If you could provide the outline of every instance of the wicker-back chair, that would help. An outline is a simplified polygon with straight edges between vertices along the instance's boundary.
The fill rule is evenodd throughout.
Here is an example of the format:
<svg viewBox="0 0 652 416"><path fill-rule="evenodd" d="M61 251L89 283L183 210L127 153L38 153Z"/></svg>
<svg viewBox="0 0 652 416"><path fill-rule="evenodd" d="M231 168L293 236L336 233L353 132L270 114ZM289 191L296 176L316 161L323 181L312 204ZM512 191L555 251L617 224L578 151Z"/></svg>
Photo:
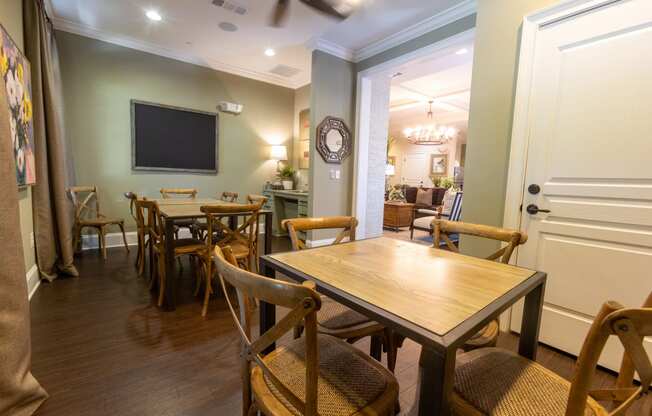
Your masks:
<svg viewBox="0 0 652 416"><path fill-rule="evenodd" d="M506 243L502 248L487 257L485 259L498 261L507 265L516 247L526 242L528 237L523 232L490 226L438 219L432 220L433 238L433 247L438 248L446 248L454 252L459 252L459 248L450 237L452 235L456 236L465 235L479 237ZM476 348L496 346L499 333L499 322L497 318L486 326L465 343L462 347L466 352Z"/></svg>
<svg viewBox="0 0 652 416"><path fill-rule="evenodd" d="M213 256L228 305L242 339L242 415L252 415L259 411L268 416L277 415L368 415L393 416L395 403L398 396L398 384L395 378L380 364L345 342L333 337L317 333L316 314L321 305L321 297L310 284L300 285L262 277L239 268L231 250L227 245L223 250L216 246ZM260 300L289 309L288 314L269 330L254 341L251 337L251 324L252 304L254 300ZM305 336L291 341L263 357L260 353L299 323L305 327ZM232 306L226 285L234 286L237 292L238 308Z"/></svg>

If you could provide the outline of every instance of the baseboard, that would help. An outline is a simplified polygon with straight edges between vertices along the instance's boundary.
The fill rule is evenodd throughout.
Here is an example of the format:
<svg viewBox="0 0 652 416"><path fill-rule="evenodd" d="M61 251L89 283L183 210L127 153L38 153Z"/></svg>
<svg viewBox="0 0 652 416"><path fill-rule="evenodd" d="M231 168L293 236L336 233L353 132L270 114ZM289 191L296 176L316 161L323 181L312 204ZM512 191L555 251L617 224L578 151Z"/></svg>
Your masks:
<svg viewBox="0 0 652 416"><path fill-rule="evenodd" d="M37 265L35 263L26 274L26 278L28 291L28 299L31 299L34 294L37 290L40 285L40 275L39 270Z"/></svg>
<svg viewBox="0 0 652 416"><path fill-rule="evenodd" d="M95 234L86 234L82 236L82 250L99 249L99 244L98 235L94 233ZM106 242L107 248L120 247L124 247L124 245L122 233L118 232L116 233L112 233L106 234ZM138 241L137 236L137 232L133 231L134 232L127 232L126 234L127 244L131 246L137 245Z"/></svg>
<svg viewBox="0 0 652 416"><path fill-rule="evenodd" d="M82 250L99 249L98 237L97 234L86 234L82 236ZM106 234L106 238L107 248L124 247L123 237L121 232L112 233ZM137 232L135 231L125 233L128 246L136 246L138 243ZM179 229L179 238L191 238L192 236L189 229L185 228ZM264 227L260 226L260 234L264 235Z"/></svg>

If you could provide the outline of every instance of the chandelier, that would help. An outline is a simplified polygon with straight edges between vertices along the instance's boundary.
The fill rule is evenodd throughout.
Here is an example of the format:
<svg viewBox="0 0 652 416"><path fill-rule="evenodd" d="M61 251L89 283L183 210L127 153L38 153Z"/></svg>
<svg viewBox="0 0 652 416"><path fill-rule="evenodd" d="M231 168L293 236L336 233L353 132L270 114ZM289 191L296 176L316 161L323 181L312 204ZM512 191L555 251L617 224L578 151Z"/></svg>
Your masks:
<svg viewBox="0 0 652 416"><path fill-rule="evenodd" d="M422 126L420 125L413 128L406 128L403 132L408 141L413 144L422 145L440 145L448 143L451 140L455 138L458 132L456 128L443 125L439 125L431 124L432 125ZM428 102L427 118L431 121L434 117L432 108L433 100Z"/></svg>

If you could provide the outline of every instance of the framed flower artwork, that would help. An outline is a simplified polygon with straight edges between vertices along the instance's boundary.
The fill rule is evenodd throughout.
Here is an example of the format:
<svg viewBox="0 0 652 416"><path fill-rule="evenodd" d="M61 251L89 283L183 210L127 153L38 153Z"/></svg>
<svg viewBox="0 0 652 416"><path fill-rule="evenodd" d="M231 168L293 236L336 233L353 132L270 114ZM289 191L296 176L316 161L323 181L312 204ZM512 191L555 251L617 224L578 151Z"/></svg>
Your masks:
<svg viewBox="0 0 652 416"><path fill-rule="evenodd" d="M35 165L33 149L34 132L33 121L32 90L30 64L4 28L0 24L0 72L7 94L12 142L15 155L17 183L19 187L35 184Z"/></svg>
<svg viewBox="0 0 652 416"><path fill-rule="evenodd" d="M448 155L444 154L431 154L431 176L446 176L448 169Z"/></svg>

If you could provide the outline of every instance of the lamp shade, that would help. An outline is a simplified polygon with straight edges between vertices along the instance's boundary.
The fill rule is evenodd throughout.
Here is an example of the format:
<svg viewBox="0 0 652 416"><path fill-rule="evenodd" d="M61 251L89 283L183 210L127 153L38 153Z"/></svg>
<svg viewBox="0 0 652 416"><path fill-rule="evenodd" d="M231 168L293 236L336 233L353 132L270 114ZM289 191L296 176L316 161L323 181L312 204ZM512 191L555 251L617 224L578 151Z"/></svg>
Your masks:
<svg viewBox="0 0 652 416"><path fill-rule="evenodd" d="M270 155L270 160L284 161L288 160L287 146L281 145L274 145L272 147L271 145Z"/></svg>

